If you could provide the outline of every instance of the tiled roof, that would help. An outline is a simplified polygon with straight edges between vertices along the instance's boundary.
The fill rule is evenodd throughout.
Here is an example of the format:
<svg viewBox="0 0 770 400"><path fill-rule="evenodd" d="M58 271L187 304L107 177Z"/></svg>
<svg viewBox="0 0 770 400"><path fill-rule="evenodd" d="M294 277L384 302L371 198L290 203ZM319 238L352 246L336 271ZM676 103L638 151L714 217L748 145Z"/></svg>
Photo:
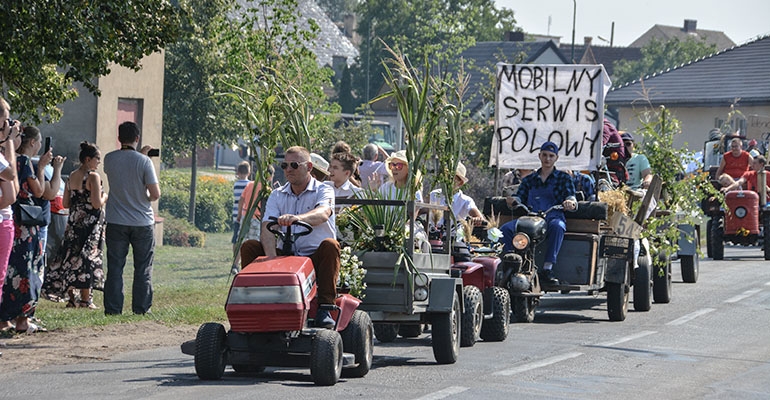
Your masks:
<svg viewBox="0 0 770 400"><path fill-rule="evenodd" d="M641 99L643 88L647 93L654 104L679 105L731 105L736 98L740 98L740 104L745 105L770 103L770 68L767 64L770 59L770 36L765 36L740 46L730 48L688 63L646 77L641 81L636 81L611 89L605 100L606 104L612 106L627 106Z"/></svg>
<svg viewBox="0 0 770 400"><path fill-rule="evenodd" d="M544 53L550 49L554 52L557 58L550 63L568 63L567 59L552 41L527 42L509 41L501 41L497 42L477 42L476 45L463 51L460 56L474 66L465 70L470 76L464 109L477 112L485 100L478 93L482 85L490 85L489 75L482 72L486 70L494 73L496 62L514 62L521 53L525 57L522 63L532 63L539 59Z"/></svg>
<svg viewBox="0 0 770 400"><path fill-rule="evenodd" d="M591 44L592 45L575 45L575 58L579 64L603 64L608 75L612 76L614 69L614 62L619 60L636 61L642 59L641 49L636 47L629 47L599 46ZM566 44L562 43L559 47L563 54L568 57L572 51L571 44Z"/></svg>
<svg viewBox="0 0 770 400"><path fill-rule="evenodd" d="M309 28L309 20L314 20L320 29L318 36L313 42L308 44L308 48L315 54L319 65L324 66L333 66L333 60L335 56L345 58L349 67L354 63L359 54L358 50L340 30L338 26L327 16L321 7L317 5L315 1L311 0L298 0L298 11L299 16L298 23L304 28ZM250 0L236 0L243 8L256 7L256 1Z"/></svg>
<svg viewBox="0 0 770 400"><path fill-rule="evenodd" d="M736 45L724 32L709 30L701 29L697 29L688 32L682 27L662 25L656 24L646 32L629 45L629 47L643 47L651 42L652 38L661 41L667 41L676 38L681 41L685 41L689 38L693 38L697 40L703 40L709 44L715 44L719 51Z"/></svg>

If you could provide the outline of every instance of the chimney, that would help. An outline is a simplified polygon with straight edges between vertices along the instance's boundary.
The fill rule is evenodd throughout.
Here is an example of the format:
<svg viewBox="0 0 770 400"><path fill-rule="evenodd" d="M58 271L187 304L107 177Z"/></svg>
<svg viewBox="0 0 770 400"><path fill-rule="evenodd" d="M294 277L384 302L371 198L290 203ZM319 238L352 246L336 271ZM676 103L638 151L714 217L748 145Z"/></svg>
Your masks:
<svg viewBox="0 0 770 400"><path fill-rule="evenodd" d="M587 46L591 46L592 42L592 37L590 36L585 36L584 39L584 45Z"/></svg>
<svg viewBox="0 0 770 400"><path fill-rule="evenodd" d="M511 42L519 42L524 41L524 34L523 32L511 31L507 31L504 35L504 41Z"/></svg>
<svg viewBox="0 0 770 400"><path fill-rule="evenodd" d="M684 19L684 31L689 33L690 32L696 32L697 20Z"/></svg>

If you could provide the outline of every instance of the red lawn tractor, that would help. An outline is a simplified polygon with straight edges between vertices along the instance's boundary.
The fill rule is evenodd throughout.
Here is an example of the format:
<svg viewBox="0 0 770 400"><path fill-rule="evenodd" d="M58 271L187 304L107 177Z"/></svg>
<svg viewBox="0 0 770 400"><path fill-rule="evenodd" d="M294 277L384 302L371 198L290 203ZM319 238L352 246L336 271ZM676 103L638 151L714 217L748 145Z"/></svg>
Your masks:
<svg viewBox="0 0 770 400"><path fill-rule="evenodd" d="M371 366L373 357L373 325L367 313L357 309L361 301L348 294L338 295L333 306L326 306L335 320L335 329L316 328L310 316L315 316L318 308L316 296L317 290L315 272L311 258L289 255L269 259L260 257L246 267L234 278L225 307L230 326L229 332L220 323L205 323L199 329L194 343L187 342L182 347L184 353L195 355L195 370L199 378L205 380L219 380L228 364L238 373L261 373L266 366L289 367L309 367L315 385L329 386L335 384L341 376L354 378L366 376ZM297 237L309 234L313 230L310 225L295 221L294 226L303 228L301 232L292 234L289 226L284 233L279 230L276 221L267 224L267 229L282 239L284 254L291 254L291 246Z"/></svg>
<svg viewBox="0 0 770 400"><path fill-rule="evenodd" d="M711 219L708 224L708 251L714 260L722 260L724 256L724 243L730 242L736 245L752 246L762 245L765 260L770 260L770 243L767 239L767 235L770 230L770 210L766 206L760 205L759 196L756 192L745 190L737 190L725 193L725 202L727 209L712 210Z"/></svg>

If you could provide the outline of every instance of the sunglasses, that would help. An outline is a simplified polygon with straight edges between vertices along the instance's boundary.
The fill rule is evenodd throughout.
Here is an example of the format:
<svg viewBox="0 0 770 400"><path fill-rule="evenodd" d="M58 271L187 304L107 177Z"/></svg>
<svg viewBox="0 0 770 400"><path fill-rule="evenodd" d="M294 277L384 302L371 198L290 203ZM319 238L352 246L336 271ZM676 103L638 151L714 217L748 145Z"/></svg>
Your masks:
<svg viewBox="0 0 770 400"><path fill-rule="evenodd" d="M403 169L406 164L402 163L397 163L391 162L390 164L389 162L389 167L391 170L395 170L398 171Z"/></svg>
<svg viewBox="0 0 770 400"><path fill-rule="evenodd" d="M307 163L305 162L300 162L302 163L294 162L289 163L283 162L280 164L280 168L284 170L286 170L290 165L292 169L297 169L301 166L299 165L304 165Z"/></svg>

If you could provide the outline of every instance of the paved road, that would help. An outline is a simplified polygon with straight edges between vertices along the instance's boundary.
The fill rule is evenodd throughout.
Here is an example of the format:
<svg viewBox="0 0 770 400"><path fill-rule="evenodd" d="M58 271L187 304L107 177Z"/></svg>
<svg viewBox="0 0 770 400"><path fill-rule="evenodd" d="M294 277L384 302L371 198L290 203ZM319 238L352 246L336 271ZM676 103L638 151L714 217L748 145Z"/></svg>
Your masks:
<svg viewBox="0 0 770 400"><path fill-rule="evenodd" d="M59 400L94 398L129 399L251 399L255 398L274 399L462 399L466 398L503 399L518 398L611 399L701 399L768 399L770 393L770 261L764 261L758 248L727 248L724 262L701 260L700 280L695 284L682 284L678 262L674 263L674 292L671 304L654 304L650 312L630 312L625 322L608 322L603 296L553 295L545 297L533 324L512 324L510 337L503 343L477 343L474 347L461 349L459 363L444 366L434 365L429 335L410 340L398 339L392 344L376 344L373 370L363 379L346 379L331 387L314 387L307 370L271 369L260 375L239 375L228 369L222 381L202 382L195 376L192 358L181 354L177 347L123 354L107 362L53 367L32 372L0 374L0 398L55 398Z"/></svg>

